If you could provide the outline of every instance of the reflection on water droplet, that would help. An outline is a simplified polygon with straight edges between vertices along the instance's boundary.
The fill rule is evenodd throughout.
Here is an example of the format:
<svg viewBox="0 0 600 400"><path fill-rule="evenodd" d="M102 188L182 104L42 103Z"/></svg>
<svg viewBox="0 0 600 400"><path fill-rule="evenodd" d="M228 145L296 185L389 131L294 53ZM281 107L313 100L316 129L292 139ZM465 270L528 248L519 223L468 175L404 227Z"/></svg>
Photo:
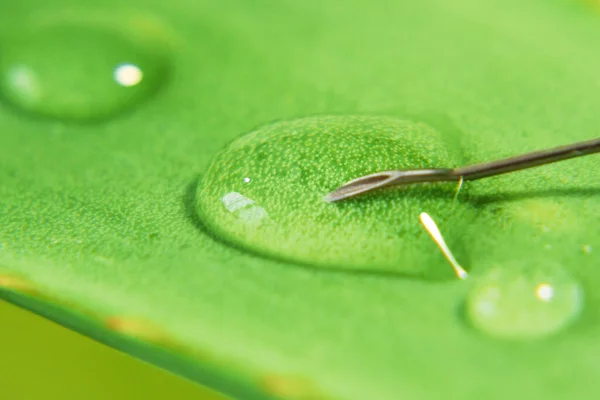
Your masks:
<svg viewBox="0 0 600 400"><path fill-rule="evenodd" d="M586 245L582 246L582 251L586 254L590 254L592 251L592 247L589 245Z"/></svg>
<svg viewBox="0 0 600 400"><path fill-rule="evenodd" d="M129 64L123 64L116 67L114 73L114 78L116 82L122 86L129 87L134 86L140 83L143 77L143 73L141 69L137 65Z"/></svg>
<svg viewBox="0 0 600 400"><path fill-rule="evenodd" d="M35 25L20 35L7 39L0 49L0 92L6 101L21 109L41 115L65 119L92 120L106 117L128 109L149 97L164 82L167 69L164 45L127 26L117 29L114 24L85 26L75 21L69 22L61 19L53 23Z"/></svg>
<svg viewBox="0 0 600 400"><path fill-rule="evenodd" d="M546 283L542 283L537 286L536 291L536 295L540 300L545 301L551 301L554 296L554 288L550 285Z"/></svg>
<svg viewBox="0 0 600 400"><path fill-rule="evenodd" d="M8 81L13 83L15 89L25 94L24 98L29 100L29 102L34 102L40 98L40 92L38 89L39 85L31 69L23 65L15 65L8 70L7 77Z"/></svg>
<svg viewBox="0 0 600 400"><path fill-rule="evenodd" d="M435 212L437 221L451 247L462 238L461 229L469 220L463 217L471 210L467 205L454 213L448 213L454 192L454 185L424 185L380 192L357 199L333 204L323 201L324 195L351 178L380 170L457 164L450 154L444 136L424 124L394 118L374 117L330 117L324 116L281 122L263 127L235 141L217 155L199 183L197 195L197 211L205 226L222 239L256 252L319 267L379 271L389 271L436 279L454 279L452 273L419 223L419 215L424 210Z"/></svg>
<svg viewBox="0 0 600 400"><path fill-rule="evenodd" d="M236 192L232 192L225 195L221 200L225 208L239 219L247 223L255 224L260 222L268 216L265 209L256 205L255 206L255 201Z"/></svg>
<svg viewBox="0 0 600 400"><path fill-rule="evenodd" d="M236 192L232 192L225 195L221 200L226 209L231 212L234 212L246 206L254 204L254 201Z"/></svg>
<svg viewBox="0 0 600 400"><path fill-rule="evenodd" d="M542 337L559 331L569 325L579 314L583 305L583 293L579 284L563 269L554 265L546 265L542 267L532 267L524 263L516 263L512 265L499 266L489 271L485 276L478 278L467 300L467 313L473 326L479 330L491 336L506 339L524 339Z"/></svg>

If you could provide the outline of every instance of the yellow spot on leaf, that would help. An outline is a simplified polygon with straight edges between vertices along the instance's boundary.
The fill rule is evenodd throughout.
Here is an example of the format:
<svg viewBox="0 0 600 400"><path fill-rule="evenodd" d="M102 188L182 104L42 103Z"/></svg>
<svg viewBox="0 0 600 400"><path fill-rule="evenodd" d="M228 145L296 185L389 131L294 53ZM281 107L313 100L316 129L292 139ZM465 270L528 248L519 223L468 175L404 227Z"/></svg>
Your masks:
<svg viewBox="0 0 600 400"><path fill-rule="evenodd" d="M151 323L140 318L130 317L112 317L106 320L107 327L113 330L126 335L153 342L157 342L164 341L166 337L165 333Z"/></svg>
<svg viewBox="0 0 600 400"><path fill-rule="evenodd" d="M271 374L264 377L261 384L267 392L276 396L288 399L301 400L312 400L325 399L324 395L320 394L312 382L308 379L300 376L288 375Z"/></svg>
<svg viewBox="0 0 600 400"><path fill-rule="evenodd" d="M36 290L32 284L26 280L20 277L11 275L0 275L0 288L12 290L21 292L32 293L36 292Z"/></svg>

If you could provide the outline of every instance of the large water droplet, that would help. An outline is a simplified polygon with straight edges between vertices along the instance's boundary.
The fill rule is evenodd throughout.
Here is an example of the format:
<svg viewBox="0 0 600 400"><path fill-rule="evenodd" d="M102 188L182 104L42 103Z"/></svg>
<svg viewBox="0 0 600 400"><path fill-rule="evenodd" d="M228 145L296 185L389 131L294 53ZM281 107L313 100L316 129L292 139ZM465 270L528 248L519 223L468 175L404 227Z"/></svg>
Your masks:
<svg viewBox="0 0 600 400"><path fill-rule="evenodd" d="M491 336L508 339L524 339L541 337L560 331L570 324L579 314L583 305L583 292L578 283L563 269L556 265L548 264L538 267L522 261L509 265L504 265L493 268L484 276L477 280L467 300L467 313L474 327Z"/></svg>
<svg viewBox="0 0 600 400"><path fill-rule="evenodd" d="M67 22L61 20L54 23L47 23L6 40L0 48L0 91L6 100L21 109L42 115L66 119L89 120L103 118L128 109L150 96L164 81L167 68L164 46L143 32L128 28L121 30L96 24L85 26L76 22Z"/></svg>
<svg viewBox="0 0 600 400"><path fill-rule="evenodd" d="M332 204L323 200L324 195L350 179L373 172L393 169L452 166L458 164L441 133L424 124L394 118L326 116L280 122L263 127L235 141L217 155L199 185L197 196L197 210L206 227L225 241L262 254L319 267L353 270L384 271L431 278L453 278L452 272L419 222L419 215L423 210L435 216L451 247L461 240L461 227L468 222L464 215L471 210L465 205L451 212L455 184L429 184L382 191L359 198Z"/></svg>

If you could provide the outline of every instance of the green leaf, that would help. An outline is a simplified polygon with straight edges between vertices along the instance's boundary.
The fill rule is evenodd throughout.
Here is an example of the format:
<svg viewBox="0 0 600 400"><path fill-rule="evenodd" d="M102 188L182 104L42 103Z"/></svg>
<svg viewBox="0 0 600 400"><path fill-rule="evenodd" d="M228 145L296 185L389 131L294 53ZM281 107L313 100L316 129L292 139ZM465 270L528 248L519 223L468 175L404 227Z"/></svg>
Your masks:
<svg viewBox="0 0 600 400"><path fill-rule="evenodd" d="M357 274L300 266L288 261L268 258L228 245L208 235L196 213L196 187L217 153L235 139L266 124L316 115L385 115L427 124L450 140L451 158L468 164L596 137L600 120L600 14L590 5L566 0L491 1L291 1L165 2L156 0L123 4L106 0L88 11L73 0L57 0L50 12L42 0L25 0L0 6L0 52L12 38L28 33L26 21L41 19L55 21L101 19L104 27L130 25L168 41L170 78L146 99L102 120L76 123L23 111L8 98L0 108L0 296L99 340L236 397L249 398L333 399L442 398L589 398L600 389L597 377L600 298L595 294L600 246L600 157L590 156L467 184L454 205L428 197L429 209L458 259L471 273L470 279L436 282L370 273ZM526 341L496 339L474 328L464 307L472 286L491 269L518 262L537 268L557 264L578 282L584 293L584 308L575 320L562 330ZM427 258L426 270L450 270L442 256ZM70 58L58 78L68 82L78 62ZM458 225L449 222L467 209L469 217ZM144 13L132 12L137 3Z"/></svg>

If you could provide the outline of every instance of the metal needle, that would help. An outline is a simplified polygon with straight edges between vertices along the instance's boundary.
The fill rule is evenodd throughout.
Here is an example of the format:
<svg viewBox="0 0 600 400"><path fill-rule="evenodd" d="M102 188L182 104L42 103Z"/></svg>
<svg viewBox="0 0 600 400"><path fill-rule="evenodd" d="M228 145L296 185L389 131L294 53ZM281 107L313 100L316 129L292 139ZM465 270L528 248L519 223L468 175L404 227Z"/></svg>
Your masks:
<svg viewBox="0 0 600 400"><path fill-rule="evenodd" d="M352 197L381 188L408 184L445 181L475 180L520 170L600 152L600 138L590 140L534 152L499 160L452 169L448 168L440 168L384 171L368 175L349 181L326 196L324 201L333 202Z"/></svg>

